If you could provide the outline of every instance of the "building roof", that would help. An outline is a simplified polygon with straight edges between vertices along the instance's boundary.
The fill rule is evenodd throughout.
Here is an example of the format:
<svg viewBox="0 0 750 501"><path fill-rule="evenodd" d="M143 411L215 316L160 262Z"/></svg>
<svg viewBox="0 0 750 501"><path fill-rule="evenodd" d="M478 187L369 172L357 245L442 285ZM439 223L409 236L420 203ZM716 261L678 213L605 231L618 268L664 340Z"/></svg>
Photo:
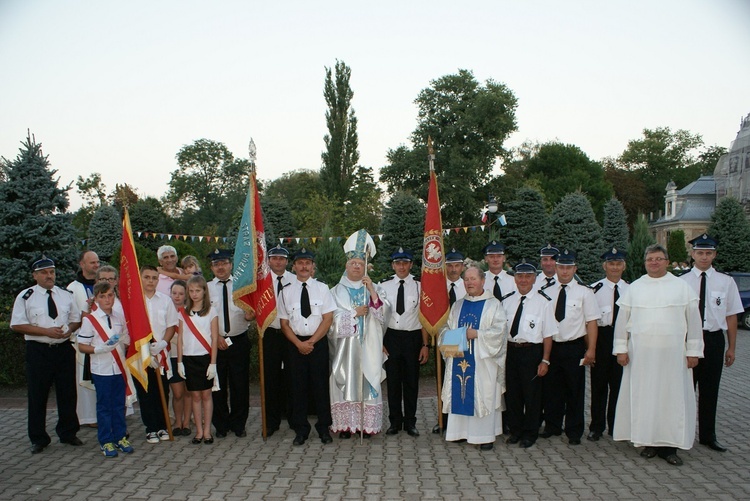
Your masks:
<svg viewBox="0 0 750 501"><path fill-rule="evenodd" d="M712 175L705 175L689 184L677 192L677 196L685 196L708 195L715 196L716 188L716 183Z"/></svg>

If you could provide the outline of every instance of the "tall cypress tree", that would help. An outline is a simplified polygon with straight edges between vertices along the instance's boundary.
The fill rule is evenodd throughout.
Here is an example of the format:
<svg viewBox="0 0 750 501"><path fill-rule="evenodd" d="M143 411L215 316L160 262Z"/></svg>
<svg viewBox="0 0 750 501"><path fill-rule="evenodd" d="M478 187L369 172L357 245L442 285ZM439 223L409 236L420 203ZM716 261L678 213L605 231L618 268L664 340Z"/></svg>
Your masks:
<svg viewBox="0 0 750 501"><path fill-rule="evenodd" d="M624 275L626 279L631 282L639 278L645 273L644 256L645 249L656 242L649 230L645 215L639 214L634 227L633 237L631 241L627 259L627 267Z"/></svg>
<svg viewBox="0 0 750 501"><path fill-rule="evenodd" d="M615 198L611 198L604 206L604 217L602 231L602 237L605 248L602 252L613 247L625 251L628 249L628 238L627 215L623 204Z"/></svg>
<svg viewBox="0 0 750 501"><path fill-rule="evenodd" d="M688 256L685 241L685 234L683 230L675 230L670 233L667 245L668 254L671 262L681 263L687 261Z"/></svg>
<svg viewBox="0 0 750 501"><path fill-rule="evenodd" d="M357 119L351 105L353 93L349 83L351 75L351 69L342 61L337 61L335 67L335 77L330 67L326 69L326 77L324 87L324 95L328 108L326 112L326 124L329 132L324 138L326 149L322 154L322 160L323 164L320 173L320 179L326 195L332 200L342 202L348 199L349 191L352 185L355 168L359 159L357 127Z"/></svg>
<svg viewBox="0 0 750 501"><path fill-rule="evenodd" d="M577 253L577 265L579 277L586 283L590 283L600 278L603 275L599 257L603 249L601 228L597 222L591 205L587 197L580 192L575 192L567 195L556 205L552 213L551 222L551 238L561 250L565 248L573 250Z"/></svg>
<svg viewBox="0 0 750 501"><path fill-rule="evenodd" d="M15 160L1 159L5 180L0 185L0 293L13 294L32 282L29 265L42 254L56 261L57 285L65 286L75 277L78 249L75 229L72 224L72 214L66 212L69 205L67 192L70 187L58 187L59 178L54 177L57 171L50 168L48 157L43 154L41 144L28 134Z"/></svg>
<svg viewBox="0 0 750 501"><path fill-rule="evenodd" d="M740 203L732 197L725 197L718 204L712 216L712 224L707 232L718 241L718 253L713 265L718 269L724 272L737 271L750 271L750 263L747 258L750 254L750 226Z"/></svg>
<svg viewBox="0 0 750 501"><path fill-rule="evenodd" d="M513 264L522 258L529 260L537 260L539 249L548 243L549 217L545 208L543 195L535 189L528 187L521 187L516 192L516 199L508 204L505 213L507 221L506 236L502 239L507 248L506 253Z"/></svg>

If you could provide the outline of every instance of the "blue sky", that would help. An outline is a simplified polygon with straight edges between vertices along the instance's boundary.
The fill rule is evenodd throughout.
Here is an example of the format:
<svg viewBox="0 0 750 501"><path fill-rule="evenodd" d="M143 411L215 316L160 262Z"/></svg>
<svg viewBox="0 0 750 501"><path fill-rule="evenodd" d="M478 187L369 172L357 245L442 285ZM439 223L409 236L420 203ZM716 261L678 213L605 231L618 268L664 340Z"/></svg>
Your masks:
<svg viewBox="0 0 750 501"><path fill-rule="evenodd" d="M319 168L325 130L324 69L343 59L351 68L362 165L383 167L387 150L406 143L416 124L415 97L430 81L463 68L471 70L480 81L490 79L507 84L519 99L517 115L519 129L506 144L510 148L527 140L543 142L556 139L579 146L593 159L617 155L646 128L665 126L701 134L707 144L729 145L750 105L750 0L683 0L579 1L539 0L364 2L152 1L0 0L0 156L14 158L28 128L42 144L63 184L98 171L109 188L126 181L144 195L164 195L179 147L202 137L224 142L236 156L245 157L251 136L258 147L258 177L269 180L294 169ZM74 192L70 194L74 208L81 204Z"/></svg>

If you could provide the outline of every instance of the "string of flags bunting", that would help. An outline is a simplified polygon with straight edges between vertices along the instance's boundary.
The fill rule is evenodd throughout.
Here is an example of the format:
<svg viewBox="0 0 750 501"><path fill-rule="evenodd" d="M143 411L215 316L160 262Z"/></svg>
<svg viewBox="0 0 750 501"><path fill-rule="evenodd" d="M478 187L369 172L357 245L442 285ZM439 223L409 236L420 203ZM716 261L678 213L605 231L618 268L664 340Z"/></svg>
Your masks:
<svg viewBox="0 0 750 501"><path fill-rule="evenodd" d="M133 233L139 238L164 239L169 240L173 239L194 242L196 241L201 242L205 241L207 242L226 243L229 238L225 236L197 235L137 231ZM325 237L320 236L308 236L304 237L277 237L280 244L302 243L316 243ZM480 231L484 231L488 225L483 224L481 225L446 228L442 229L445 237L452 233L457 234L461 232L466 233ZM340 236L332 236L328 238L330 242L334 240L338 242L347 237ZM381 241L384 234L376 234L371 236ZM85 239L83 242L85 246Z"/></svg>

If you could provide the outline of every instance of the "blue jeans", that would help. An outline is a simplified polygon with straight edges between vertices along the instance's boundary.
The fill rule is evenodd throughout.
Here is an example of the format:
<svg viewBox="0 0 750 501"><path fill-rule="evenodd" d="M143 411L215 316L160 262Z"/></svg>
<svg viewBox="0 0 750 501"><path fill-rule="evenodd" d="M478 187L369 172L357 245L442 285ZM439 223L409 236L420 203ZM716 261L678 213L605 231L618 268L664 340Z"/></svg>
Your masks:
<svg viewBox="0 0 750 501"><path fill-rule="evenodd" d="M92 374L92 379L96 389L97 399L96 405L97 417L97 428L98 440L101 445L108 443L115 443L125 437L127 432L125 417L125 383L122 374L106 376Z"/></svg>

